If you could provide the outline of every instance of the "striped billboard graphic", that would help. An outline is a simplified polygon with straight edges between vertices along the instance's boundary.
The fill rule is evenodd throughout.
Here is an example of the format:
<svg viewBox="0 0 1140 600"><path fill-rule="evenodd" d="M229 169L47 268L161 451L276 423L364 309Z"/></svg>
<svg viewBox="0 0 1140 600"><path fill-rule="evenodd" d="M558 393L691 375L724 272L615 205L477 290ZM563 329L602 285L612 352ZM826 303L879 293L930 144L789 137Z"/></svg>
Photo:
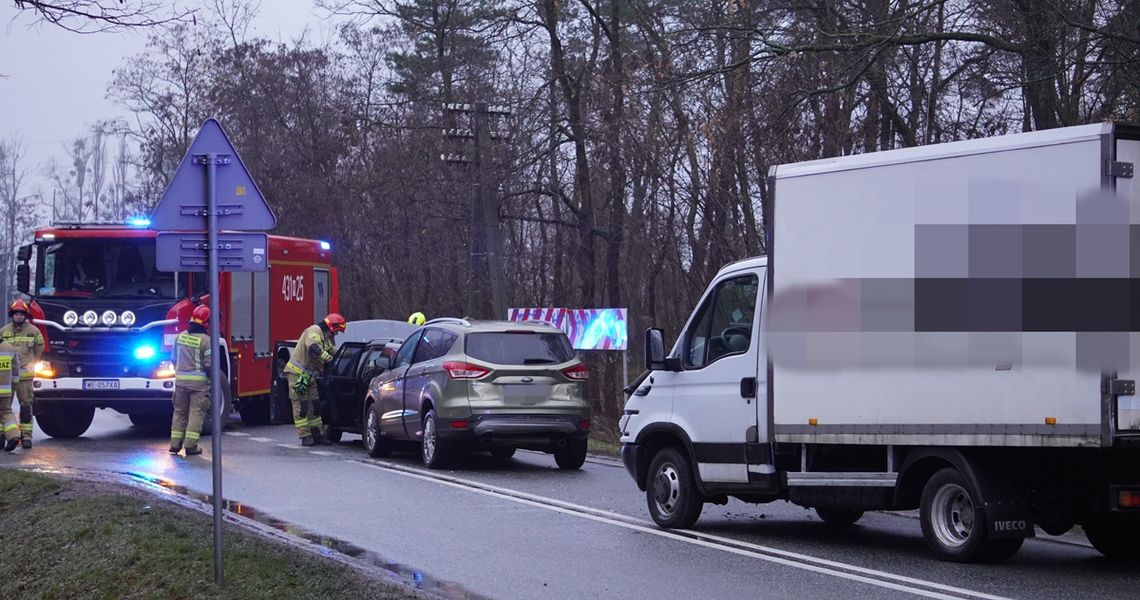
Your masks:
<svg viewBox="0 0 1140 600"><path fill-rule="evenodd" d="M575 350L628 350L628 332L627 319L628 309L622 308L587 309L555 308L513 308L508 310L508 319L512 321L542 321L550 323L566 332Z"/></svg>

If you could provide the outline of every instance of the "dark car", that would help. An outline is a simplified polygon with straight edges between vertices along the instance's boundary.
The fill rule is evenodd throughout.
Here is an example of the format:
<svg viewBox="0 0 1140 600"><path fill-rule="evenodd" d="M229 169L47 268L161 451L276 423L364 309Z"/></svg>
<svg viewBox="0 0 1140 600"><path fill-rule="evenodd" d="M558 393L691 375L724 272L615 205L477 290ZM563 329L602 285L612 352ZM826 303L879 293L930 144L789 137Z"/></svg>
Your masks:
<svg viewBox="0 0 1140 600"><path fill-rule="evenodd" d="M332 442L339 442L344 432L364 434L364 404L369 382L388 368L400 347L402 340L394 338L383 338L364 342L346 342L340 345L326 373L318 378L317 382L320 398L319 409L326 428L326 435Z"/></svg>

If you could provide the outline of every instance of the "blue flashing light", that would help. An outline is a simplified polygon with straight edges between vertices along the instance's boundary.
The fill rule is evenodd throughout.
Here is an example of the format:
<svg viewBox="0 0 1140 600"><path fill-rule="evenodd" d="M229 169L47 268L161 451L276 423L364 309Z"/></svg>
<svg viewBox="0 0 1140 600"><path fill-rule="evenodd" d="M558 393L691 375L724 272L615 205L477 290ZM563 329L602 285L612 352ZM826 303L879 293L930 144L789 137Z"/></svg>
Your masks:
<svg viewBox="0 0 1140 600"><path fill-rule="evenodd" d="M133 354L136 360L147 360L152 359L156 353L154 346L144 345L135 348Z"/></svg>
<svg viewBox="0 0 1140 600"><path fill-rule="evenodd" d="M329 242L325 241L320 241L319 243L321 249L326 251L331 250L331 245Z"/></svg>
<svg viewBox="0 0 1140 600"><path fill-rule="evenodd" d="M131 217L126 220L126 222L129 226L143 228L149 227L151 224L151 220L146 217L137 216L135 217Z"/></svg>

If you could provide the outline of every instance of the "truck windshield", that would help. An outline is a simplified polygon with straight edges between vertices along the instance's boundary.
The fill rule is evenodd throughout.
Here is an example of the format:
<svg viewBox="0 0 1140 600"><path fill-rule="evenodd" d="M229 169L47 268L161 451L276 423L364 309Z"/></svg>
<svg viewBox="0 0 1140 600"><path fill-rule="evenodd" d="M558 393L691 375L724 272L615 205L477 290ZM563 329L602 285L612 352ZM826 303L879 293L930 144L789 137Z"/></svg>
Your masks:
<svg viewBox="0 0 1140 600"><path fill-rule="evenodd" d="M81 240L63 241L40 246L36 288L39 296L46 297L137 298L153 298L172 299L177 298L175 274L156 271L155 244L153 239L133 240Z"/></svg>

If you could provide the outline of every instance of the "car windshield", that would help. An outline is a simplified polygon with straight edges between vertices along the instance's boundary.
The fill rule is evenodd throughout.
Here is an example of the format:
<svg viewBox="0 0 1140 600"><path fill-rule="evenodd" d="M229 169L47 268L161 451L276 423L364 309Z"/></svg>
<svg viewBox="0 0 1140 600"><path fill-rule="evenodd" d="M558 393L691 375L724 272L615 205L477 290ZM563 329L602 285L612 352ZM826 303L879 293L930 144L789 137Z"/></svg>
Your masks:
<svg viewBox="0 0 1140 600"><path fill-rule="evenodd" d="M175 274L156 271L154 239L129 240L114 239L110 240L69 240L43 245L39 249L39 268L37 274L37 295L44 297L137 298L155 298L172 299L177 298Z"/></svg>
<svg viewBox="0 0 1140 600"><path fill-rule="evenodd" d="M526 332L471 333L466 336L466 354L472 358L496 364L517 365L556 364L566 362L574 358L574 352L567 337L564 333Z"/></svg>

